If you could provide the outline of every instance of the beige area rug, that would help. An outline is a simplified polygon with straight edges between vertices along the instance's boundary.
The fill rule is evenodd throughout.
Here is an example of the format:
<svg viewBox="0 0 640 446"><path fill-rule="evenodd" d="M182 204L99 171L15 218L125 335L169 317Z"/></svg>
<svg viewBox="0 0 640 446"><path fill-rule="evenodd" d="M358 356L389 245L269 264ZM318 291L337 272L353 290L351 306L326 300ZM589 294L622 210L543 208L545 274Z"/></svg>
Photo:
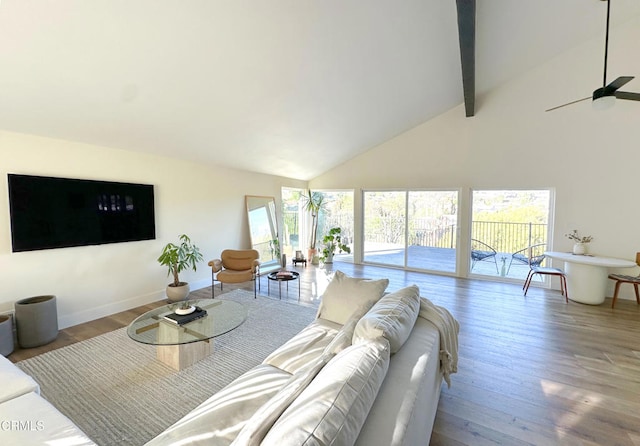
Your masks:
<svg viewBox="0 0 640 446"><path fill-rule="evenodd" d="M42 395L73 421L100 446L119 445L141 446L237 377L259 363L270 353L294 335L314 319L316 309L261 297L254 299L251 291L235 290L216 297L240 302L248 308L248 319L236 329L215 339L215 352L209 357L180 372L175 371L155 359L155 347L141 344L129 339L124 328L16 363L19 367L32 376L41 386Z"/></svg>

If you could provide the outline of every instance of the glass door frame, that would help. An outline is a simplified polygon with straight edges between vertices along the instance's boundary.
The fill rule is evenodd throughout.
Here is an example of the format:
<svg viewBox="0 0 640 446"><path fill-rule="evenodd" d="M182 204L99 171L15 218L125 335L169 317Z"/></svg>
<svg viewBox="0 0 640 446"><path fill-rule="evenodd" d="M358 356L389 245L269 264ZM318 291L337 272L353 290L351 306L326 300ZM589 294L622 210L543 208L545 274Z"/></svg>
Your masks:
<svg viewBox="0 0 640 446"><path fill-rule="evenodd" d="M356 261L363 264L402 269L408 271L422 272L459 277L460 271L464 271L464 264L461 264L461 239L460 239L462 219L462 205L465 204L463 198L463 188L403 188L381 189L362 189L360 195L360 202L356 207L360 222L357 226L360 233L358 239L359 243ZM457 202L456 228L455 231L455 263L454 271L448 271L418 268L408 266L408 262L409 220L408 216L410 195L411 192L452 192L456 194ZM365 195L372 192L401 192L405 194L404 200L405 204L404 233L404 257L402 265L374 262L365 260Z"/></svg>
<svg viewBox="0 0 640 446"><path fill-rule="evenodd" d="M554 229L555 213L555 189L551 187L509 188L470 188L468 196L469 197L468 210L468 226L465 232L466 236L465 245L467 261L461 271L466 271L465 277L477 279L481 279L509 283L522 283L524 279L519 277L501 276L499 272L495 276L473 272L471 266L471 251L473 227L474 205L474 192L493 191L497 192L506 191L546 191L549 193L546 235L547 250L552 250L552 245ZM539 282L544 288L549 288L551 283L549 276L535 276L543 279ZM500 263L497 268L501 269Z"/></svg>

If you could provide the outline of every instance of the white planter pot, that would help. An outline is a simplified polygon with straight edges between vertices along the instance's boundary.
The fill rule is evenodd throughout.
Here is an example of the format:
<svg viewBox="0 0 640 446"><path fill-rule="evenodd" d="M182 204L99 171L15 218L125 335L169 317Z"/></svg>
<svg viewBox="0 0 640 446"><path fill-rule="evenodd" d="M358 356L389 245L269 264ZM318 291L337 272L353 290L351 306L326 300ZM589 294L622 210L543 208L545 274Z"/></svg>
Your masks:
<svg viewBox="0 0 640 446"><path fill-rule="evenodd" d="M586 243L575 243L573 247L573 253L577 255L584 255L588 253L588 244Z"/></svg>
<svg viewBox="0 0 640 446"><path fill-rule="evenodd" d="M186 299L190 292L189 284L185 282L180 282L181 286L176 287L170 284L166 287L166 296L170 302L177 302L182 301Z"/></svg>

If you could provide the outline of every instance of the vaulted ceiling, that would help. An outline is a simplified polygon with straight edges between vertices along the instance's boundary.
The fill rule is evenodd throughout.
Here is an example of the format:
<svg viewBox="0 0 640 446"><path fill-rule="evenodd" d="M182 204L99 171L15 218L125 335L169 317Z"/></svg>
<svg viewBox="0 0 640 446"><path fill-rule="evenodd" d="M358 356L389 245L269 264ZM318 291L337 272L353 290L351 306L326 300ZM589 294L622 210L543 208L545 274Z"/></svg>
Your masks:
<svg viewBox="0 0 640 446"><path fill-rule="evenodd" d="M233 0L0 0L0 129L129 150L145 152L308 180L391 138L462 103L463 94L456 0ZM482 99L491 89L587 40L603 37L606 3L598 0L478 0L476 7L475 114L482 113ZM640 15L639 0L612 0L612 26Z"/></svg>

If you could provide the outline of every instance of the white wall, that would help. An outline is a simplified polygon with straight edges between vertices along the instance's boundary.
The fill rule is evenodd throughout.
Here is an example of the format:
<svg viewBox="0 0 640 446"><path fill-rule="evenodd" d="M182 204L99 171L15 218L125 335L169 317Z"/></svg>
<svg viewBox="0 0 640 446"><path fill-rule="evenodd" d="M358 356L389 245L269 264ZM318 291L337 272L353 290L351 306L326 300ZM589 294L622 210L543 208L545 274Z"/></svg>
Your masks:
<svg viewBox="0 0 640 446"><path fill-rule="evenodd" d="M370 189L383 188L462 188L464 201L468 201L470 189L505 189L554 188L556 193L555 230L551 242L555 250L570 250L572 243L563 236L572 229L595 236L591 248L594 253L633 260L640 249L638 226L640 207L636 205L640 160L640 102L618 100L614 108L604 111L594 111L589 100L546 114L544 109L590 95L602 82L603 42L598 38L499 88L477 101L476 117L466 118L462 105L401 135L310 181L311 189L338 188ZM640 92L640 22L636 20L611 34L609 81L621 75L638 75L624 90ZM466 211L462 216L464 222L470 218ZM627 268L626 274L635 272Z"/></svg>
<svg viewBox="0 0 640 446"><path fill-rule="evenodd" d="M283 178L228 169L167 158L52 139L0 131L0 177L4 178L0 183L0 270L2 277L0 291L0 313L13 309L13 303L19 299L42 294L57 295L59 323L61 327L73 325L164 298L164 288L169 281L165 269L155 262L163 246L170 241L177 241L178 234L187 233L201 250L205 259L195 272L181 273L181 279L191 282L192 289L210 285L210 270L206 264L208 260L216 258L224 248L249 248L249 241L244 195L273 195L279 203L281 186L305 187L304 183ZM155 193L156 240L16 253L12 254L6 173L13 173L153 184Z"/></svg>

